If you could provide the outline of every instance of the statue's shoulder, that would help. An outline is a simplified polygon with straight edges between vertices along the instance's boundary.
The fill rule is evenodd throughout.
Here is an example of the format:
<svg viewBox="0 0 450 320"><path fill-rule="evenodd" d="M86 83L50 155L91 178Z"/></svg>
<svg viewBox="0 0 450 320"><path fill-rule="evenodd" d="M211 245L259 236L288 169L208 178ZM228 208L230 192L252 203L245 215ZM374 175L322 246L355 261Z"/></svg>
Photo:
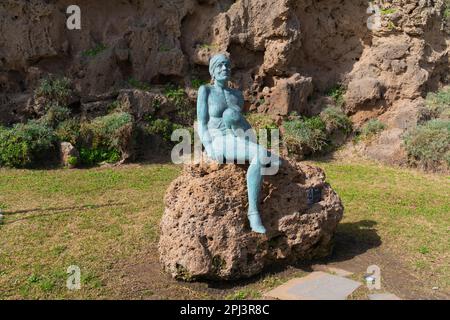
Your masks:
<svg viewBox="0 0 450 320"><path fill-rule="evenodd" d="M209 93L211 90L211 85L209 84L204 84L206 85L201 85L199 88L198 93L201 94L209 94Z"/></svg>

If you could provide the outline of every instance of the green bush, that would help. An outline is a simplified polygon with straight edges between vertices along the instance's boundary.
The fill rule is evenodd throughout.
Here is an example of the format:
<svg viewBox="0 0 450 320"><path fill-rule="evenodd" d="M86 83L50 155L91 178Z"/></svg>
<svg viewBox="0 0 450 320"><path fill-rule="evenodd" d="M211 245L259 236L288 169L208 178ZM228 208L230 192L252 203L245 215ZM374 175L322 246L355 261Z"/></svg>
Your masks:
<svg viewBox="0 0 450 320"><path fill-rule="evenodd" d="M100 161L107 161L107 159L116 159L118 155L123 157L127 152L133 143L133 118L131 114L124 112L120 112L118 113L114 113L101 117L99 117L88 123L82 123L80 129L80 139L81 149L85 149L84 155L79 154L82 162L89 165L100 159L104 159Z"/></svg>
<svg viewBox="0 0 450 320"><path fill-rule="evenodd" d="M180 129L184 127L182 126L174 123L167 119L153 119L155 120L150 119L147 128L147 133L153 135L157 135L162 137L164 141L171 143L172 143L171 138L172 132L176 130L176 129Z"/></svg>
<svg viewBox="0 0 450 320"><path fill-rule="evenodd" d="M450 168L450 120L438 120L432 120L416 127L405 134L404 139L404 143L410 162L413 164L426 169L434 170L446 164Z"/></svg>
<svg viewBox="0 0 450 320"><path fill-rule="evenodd" d="M443 15L444 19L449 20L450 20L450 0L445 0L444 12Z"/></svg>
<svg viewBox="0 0 450 320"><path fill-rule="evenodd" d="M191 104L183 88L180 88L173 85L167 85L165 91L165 95L169 100L170 102L174 104L176 108L176 112L174 116L175 123L176 122L186 126L191 126L195 120L196 116L196 110Z"/></svg>
<svg viewBox="0 0 450 320"><path fill-rule="evenodd" d="M71 93L71 84L69 79L65 78L61 78L53 79L49 78L47 79L43 79L38 86L35 91L35 95L38 97L42 97L49 101L50 101L56 104L65 105Z"/></svg>
<svg viewBox="0 0 450 320"><path fill-rule="evenodd" d="M78 163L78 158L74 156L69 156L67 160L68 164L71 166L75 167Z"/></svg>
<svg viewBox="0 0 450 320"><path fill-rule="evenodd" d="M275 121L271 116L259 113L250 113L245 115L245 116L247 120L254 130L255 130L258 141L260 141L260 134L262 130L265 130L267 135L268 140L267 143L267 147L269 148L271 147L270 132L273 129L278 129L278 127Z"/></svg>
<svg viewBox="0 0 450 320"><path fill-rule="evenodd" d="M298 155L308 155L313 153L317 153L324 150L328 143L326 131L326 125L320 117L316 116L316 117L299 119L287 120L283 124L284 129L283 140L289 152L295 153Z"/></svg>
<svg viewBox="0 0 450 320"><path fill-rule="evenodd" d="M55 151L55 147L56 137L52 129L37 121L30 121L25 124L17 124L10 128L0 127L0 166L16 167L20 168L25 167L30 167L35 165L47 158Z"/></svg>
<svg viewBox="0 0 450 320"><path fill-rule="evenodd" d="M149 91L150 89L150 85L144 82L142 82L134 78L130 78L128 81L128 84L132 87L141 90L145 91Z"/></svg>
<svg viewBox="0 0 450 320"><path fill-rule="evenodd" d="M209 83L210 82L199 79L195 78L191 80L191 84L193 88L197 90L203 85L205 85Z"/></svg>
<svg viewBox="0 0 450 320"><path fill-rule="evenodd" d="M349 134L352 130L352 123L350 119L340 108L334 107L328 107L323 111L321 112L320 117L325 124L326 129L329 134L336 131L341 131L345 133L345 134Z"/></svg>
<svg viewBox="0 0 450 320"><path fill-rule="evenodd" d="M121 159L121 155L119 151L114 149L100 148L89 148L81 147L79 151L80 158L80 162L85 165L90 166L95 165L102 162L113 163L117 162Z"/></svg>
<svg viewBox="0 0 450 320"><path fill-rule="evenodd" d="M422 115L425 119L429 120L434 119L450 119L450 87L439 91L435 93L428 93L426 100L426 106L424 111Z"/></svg>
<svg viewBox="0 0 450 320"><path fill-rule="evenodd" d="M45 115L40 118L39 121L40 122L45 125L50 127L55 128L62 122L70 118L71 113L69 109L65 107L63 107L57 104L52 104L46 108L46 111Z"/></svg>
<svg viewBox="0 0 450 320"><path fill-rule="evenodd" d="M337 107L342 107L344 103L344 99L345 89L342 85L336 85L327 91L326 95L331 97L334 101Z"/></svg>
<svg viewBox="0 0 450 320"><path fill-rule="evenodd" d="M79 141L80 133L80 123L78 119L70 119L59 123L55 131L56 135L57 136L59 141L64 141L69 142L73 145L77 145Z"/></svg>
<svg viewBox="0 0 450 320"><path fill-rule="evenodd" d="M107 49L107 46L103 44L99 44L94 47L95 48L89 49L87 50L82 53L83 56L90 57L94 57L98 55L100 53Z"/></svg>
<svg viewBox="0 0 450 320"><path fill-rule="evenodd" d="M361 136L364 138L369 138L379 133L385 129L386 125L377 119L370 119L361 129Z"/></svg>

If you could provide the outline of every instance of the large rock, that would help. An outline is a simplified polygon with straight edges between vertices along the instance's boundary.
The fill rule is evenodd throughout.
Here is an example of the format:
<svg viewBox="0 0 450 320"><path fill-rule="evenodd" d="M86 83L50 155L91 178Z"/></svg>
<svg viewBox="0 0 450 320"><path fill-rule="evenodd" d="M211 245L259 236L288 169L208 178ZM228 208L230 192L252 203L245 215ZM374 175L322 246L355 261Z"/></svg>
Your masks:
<svg viewBox="0 0 450 320"><path fill-rule="evenodd" d="M235 279L249 277L257 274L270 265L295 262L328 255L332 247L333 234L343 214L343 206L338 196L326 182L324 173L321 169L304 164L285 160L277 175L266 177L262 189L261 216L268 233L264 235L251 232L246 213L247 208L246 165L206 163L186 165L182 173L171 185L166 193L165 202L166 208L160 225L161 231L159 246L160 257L163 268L174 277L185 280L204 279ZM307 193L310 188L317 188L321 190L321 198L315 204L307 205Z"/></svg>
<svg viewBox="0 0 450 320"><path fill-rule="evenodd" d="M312 77L304 77L297 73L289 78L275 79L275 85L268 95L269 104L261 106L257 111L266 112L277 115L287 115L294 111L300 114L305 113L307 108L307 99L313 92Z"/></svg>

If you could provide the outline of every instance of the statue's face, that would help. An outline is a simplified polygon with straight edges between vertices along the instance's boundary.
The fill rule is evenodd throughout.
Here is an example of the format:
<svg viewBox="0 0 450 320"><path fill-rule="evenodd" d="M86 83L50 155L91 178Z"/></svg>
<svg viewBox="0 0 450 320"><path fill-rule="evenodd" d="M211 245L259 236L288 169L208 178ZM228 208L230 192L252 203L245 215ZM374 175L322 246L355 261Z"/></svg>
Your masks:
<svg viewBox="0 0 450 320"><path fill-rule="evenodd" d="M214 79L220 81L225 81L229 80L231 73L231 65L229 60L225 58L221 58L223 59L219 60L215 68L213 73L214 75Z"/></svg>

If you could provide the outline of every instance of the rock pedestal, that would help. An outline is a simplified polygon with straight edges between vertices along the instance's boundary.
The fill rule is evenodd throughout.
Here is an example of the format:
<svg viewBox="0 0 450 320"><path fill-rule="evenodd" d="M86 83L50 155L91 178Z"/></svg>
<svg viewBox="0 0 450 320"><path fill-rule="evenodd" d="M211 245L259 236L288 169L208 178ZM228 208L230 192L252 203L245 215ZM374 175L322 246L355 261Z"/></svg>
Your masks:
<svg viewBox="0 0 450 320"><path fill-rule="evenodd" d="M164 269L176 278L186 280L211 279L229 280L250 277L259 273L266 267L276 264L287 264L328 255L331 251L333 235L343 214L343 206L338 196L326 182L324 172L319 168L296 162L284 160L277 175L264 177L264 182L262 187L260 208L262 221L267 230L267 234L259 234L251 231L247 217L247 210L246 165L203 163L186 165L182 173L170 186L165 197L165 210L160 227L161 232L159 246L160 259ZM315 203L308 201L308 191L316 188Z"/></svg>

